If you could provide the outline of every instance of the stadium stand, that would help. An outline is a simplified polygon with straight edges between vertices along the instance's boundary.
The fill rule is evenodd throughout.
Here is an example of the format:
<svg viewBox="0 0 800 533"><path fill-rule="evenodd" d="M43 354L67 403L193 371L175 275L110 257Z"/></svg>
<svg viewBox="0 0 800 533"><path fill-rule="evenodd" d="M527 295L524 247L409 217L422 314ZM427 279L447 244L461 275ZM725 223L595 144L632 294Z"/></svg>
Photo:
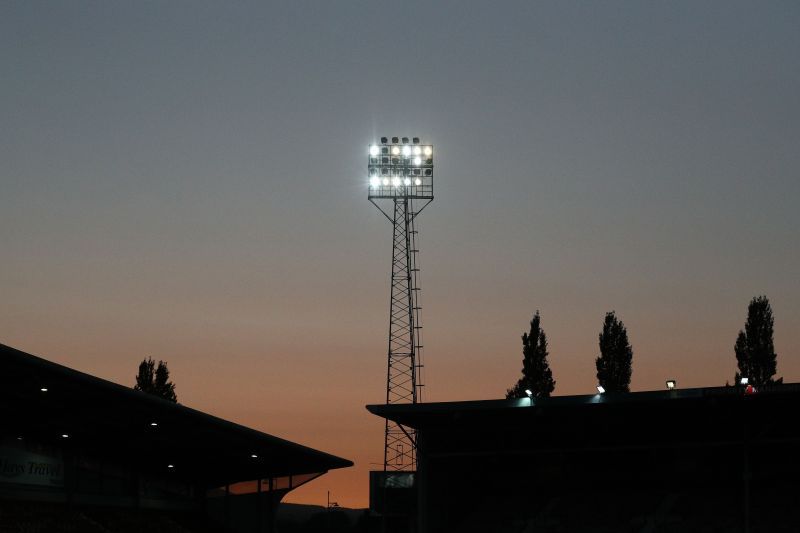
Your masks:
<svg viewBox="0 0 800 533"><path fill-rule="evenodd" d="M416 531L422 533L445 531L496 533L618 533L727 532L756 533L800 531L800 424L795 423L800 402L800 385L786 384L764 388L749 395L740 387L727 387L531 399L367 406L370 412L417 430L418 470L414 475L416 499Z"/></svg>
<svg viewBox="0 0 800 533"><path fill-rule="evenodd" d="M0 533L54 532L151 533L201 533L273 531L275 511L282 498L292 490L332 469L352 466L352 462L173 403L68 368L0 344Z"/></svg>

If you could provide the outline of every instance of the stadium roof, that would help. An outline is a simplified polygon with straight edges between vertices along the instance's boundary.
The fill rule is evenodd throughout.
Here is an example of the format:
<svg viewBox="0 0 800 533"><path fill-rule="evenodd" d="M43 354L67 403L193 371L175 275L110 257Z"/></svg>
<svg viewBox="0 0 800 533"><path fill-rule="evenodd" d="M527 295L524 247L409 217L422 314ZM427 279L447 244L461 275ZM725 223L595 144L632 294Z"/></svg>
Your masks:
<svg viewBox="0 0 800 533"><path fill-rule="evenodd" d="M619 446L663 444L680 445L703 441L720 443L738 441L745 437L757 441L800 442L800 426L791 423L800 407L800 384L784 384L769 387L747 395L742 387L722 387L542 398L533 398L412 404L368 405L367 409L374 414L428 434L435 434L454 441L461 437L463 446L478 445L477 441L489 440L496 431L512 439L519 437L527 447L538 448L573 446Z"/></svg>
<svg viewBox="0 0 800 533"><path fill-rule="evenodd" d="M72 448L111 458L125 457L125 462L135 462L142 471L163 472L212 487L253 479L317 473L354 465L350 461L283 439L65 367L4 345L0 344L0 436L29 439L41 444L56 444L62 448Z"/></svg>

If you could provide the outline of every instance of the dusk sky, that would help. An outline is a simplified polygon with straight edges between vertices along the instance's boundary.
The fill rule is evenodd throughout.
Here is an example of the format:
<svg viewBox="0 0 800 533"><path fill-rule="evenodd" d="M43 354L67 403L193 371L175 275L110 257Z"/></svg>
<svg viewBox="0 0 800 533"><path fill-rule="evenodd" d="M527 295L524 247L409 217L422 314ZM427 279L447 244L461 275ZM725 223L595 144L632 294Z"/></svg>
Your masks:
<svg viewBox="0 0 800 533"><path fill-rule="evenodd" d="M548 339L557 395L592 393L596 382L594 361L604 313L614 309L625 324L634 350L632 390L662 389L668 377L683 387L722 385L735 375L734 343L752 297L765 293L773 305L779 377L800 382L800 6L799 2L370 2L79 2L4 1L0 5L0 343L132 387L138 363L147 356L168 361L180 403L356 461L356 467L331 473L290 494L286 501L325 504L326 491L344 507L368 505L368 470L383 467L383 422L363 408L385 400L391 225L367 200L367 145L382 136L418 136L435 146L435 200L418 218L426 401L500 398L521 374L521 335L538 308Z"/></svg>

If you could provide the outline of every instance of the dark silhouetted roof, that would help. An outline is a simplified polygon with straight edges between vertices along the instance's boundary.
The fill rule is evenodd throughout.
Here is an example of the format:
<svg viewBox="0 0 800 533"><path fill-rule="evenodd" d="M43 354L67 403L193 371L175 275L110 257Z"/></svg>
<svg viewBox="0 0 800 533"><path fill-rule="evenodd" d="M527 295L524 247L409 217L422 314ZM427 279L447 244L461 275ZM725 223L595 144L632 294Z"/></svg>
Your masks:
<svg viewBox="0 0 800 533"><path fill-rule="evenodd" d="M166 472L168 463L173 465L172 474L212 487L252 479L323 472L354 465L350 461L286 440L80 372L0 344L0 435L31 439L43 444L51 443L64 447L135 464L142 471Z"/></svg>

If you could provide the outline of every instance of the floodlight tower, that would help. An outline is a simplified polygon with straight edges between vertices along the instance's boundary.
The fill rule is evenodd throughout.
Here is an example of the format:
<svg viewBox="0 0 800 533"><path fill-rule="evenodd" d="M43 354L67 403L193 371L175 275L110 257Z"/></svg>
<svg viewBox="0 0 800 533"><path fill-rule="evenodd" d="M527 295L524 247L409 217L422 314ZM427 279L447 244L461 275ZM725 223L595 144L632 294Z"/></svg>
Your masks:
<svg viewBox="0 0 800 533"><path fill-rule="evenodd" d="M368 149L368 167L369 179L368 198L393 225L393 248L391 270L386 403L418 403L421 399L422 382L421 377L421 331L419 296L415 218L433 199L433 146L421 143L415 136L409 144L409 137L387 139L382 137L379 144L370 145ZM384 470L416 470L416 436L414 431L387 419L385 429Z"/></svg>

